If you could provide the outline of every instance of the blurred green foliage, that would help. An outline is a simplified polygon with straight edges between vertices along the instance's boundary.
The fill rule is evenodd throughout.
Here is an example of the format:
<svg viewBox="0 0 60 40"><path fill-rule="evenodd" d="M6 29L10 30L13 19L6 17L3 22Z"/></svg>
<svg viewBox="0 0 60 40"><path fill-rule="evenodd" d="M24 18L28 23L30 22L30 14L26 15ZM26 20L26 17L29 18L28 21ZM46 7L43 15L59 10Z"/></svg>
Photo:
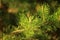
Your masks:
<svg viewBox="0 0 60 40"><path fill-rule="evenodd" d="M3 33L2 31L3 35L2 39L5 40L60 40L60 5L59 0L48 0L50 1L46 0L0 0L3 2L1 3L0 4L4 5L0 8L0 19L4 20L3 21L1 24L1 20L0 23L0 25L3 24L3 26L0 26L0 30L2 27L3 29ZM6 7L7 3L8 4L7 8L8 7L7 9Z"/></svg>

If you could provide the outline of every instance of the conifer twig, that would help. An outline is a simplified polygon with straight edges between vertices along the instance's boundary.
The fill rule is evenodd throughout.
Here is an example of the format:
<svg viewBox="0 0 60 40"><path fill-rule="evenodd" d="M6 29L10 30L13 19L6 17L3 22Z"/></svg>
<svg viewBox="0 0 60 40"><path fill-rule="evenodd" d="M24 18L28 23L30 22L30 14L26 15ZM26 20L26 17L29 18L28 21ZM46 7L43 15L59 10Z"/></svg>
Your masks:
<svg viewBox="0 0 60 40"><path fill-rule="evenodd" d="M20 30L16 30L11 33L11 34L15 34L20 33L24 31L24 29Z"/></svg>

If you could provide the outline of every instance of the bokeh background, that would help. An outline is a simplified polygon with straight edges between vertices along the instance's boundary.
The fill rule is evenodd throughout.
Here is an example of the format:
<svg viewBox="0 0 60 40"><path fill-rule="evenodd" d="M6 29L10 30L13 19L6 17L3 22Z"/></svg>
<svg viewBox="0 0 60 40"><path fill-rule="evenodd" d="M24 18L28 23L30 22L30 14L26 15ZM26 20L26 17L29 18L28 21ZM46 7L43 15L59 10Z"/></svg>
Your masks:
<svg viewBox="0 0 60 40"><path fill-rule="evenodd" d="M58 0L0 0L0 40L60 40L60 1Z"/></svg>

